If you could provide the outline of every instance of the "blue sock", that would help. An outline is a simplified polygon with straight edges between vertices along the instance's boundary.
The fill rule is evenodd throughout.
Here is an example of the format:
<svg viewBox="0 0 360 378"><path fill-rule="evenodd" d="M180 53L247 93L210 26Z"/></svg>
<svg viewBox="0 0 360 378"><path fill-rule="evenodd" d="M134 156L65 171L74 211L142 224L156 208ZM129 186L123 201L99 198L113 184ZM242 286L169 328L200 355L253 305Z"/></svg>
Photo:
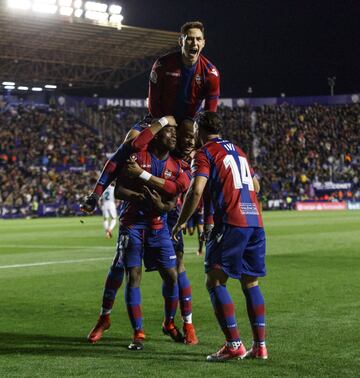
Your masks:
<svg viewBox="0 0 360 378"><path fill-rule="evenodd" d="M136 287L131 287L127 284L125 291L125 300L130 321L134 331L142 329L142 321L141 300L141 293L140 288Z"/></svg>
<svg viewBox="0 0 360 378"><path fill-rule="evenodd" d="M240 340L239 332L237 326L234 307L231 297L226 287L221 285L215 287L208 290L215 314L215 315L228 343L239 342Z"/></svg>
<svg viewBox="0 0 360 378"><path fill-rule="evenodd" d="M105 284L103 295L102 307L101 314L103 315L110 314L116 297L117 292L121 285L123 281L124 273L124 267L116 267L112 266L109 271Z"/></svg>
<svg viewBox="0 0 360 378"><path fill-rule="evenodd" d="M192 313L192 290L190 282L187 276L186 271L185 271L178 274L179 297L181 315L183 318L184 322L189 323L193 322L192 321L191 317Z"/></svg>
<svg viewBox="0 0 360 378"><path fill-rule="evenodd" d="M163 283L162 291L164 299L165 304L164 308L165 312L165 324L169 324L174 319L176 312L178 304L179 294L179 289L178 284L172 285L167 285Z"/></svg>

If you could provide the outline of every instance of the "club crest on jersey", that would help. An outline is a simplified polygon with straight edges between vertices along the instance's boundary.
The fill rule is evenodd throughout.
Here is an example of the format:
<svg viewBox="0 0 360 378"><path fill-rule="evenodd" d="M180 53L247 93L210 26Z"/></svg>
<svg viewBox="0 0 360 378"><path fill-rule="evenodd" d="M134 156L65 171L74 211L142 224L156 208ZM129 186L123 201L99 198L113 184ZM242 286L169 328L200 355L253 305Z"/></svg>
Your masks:
<svg viewBox="0 0 360 378"><path fill-rule="evenodd" d="M166 169L164 172L164 177L167 179L171 177L172 176L172 172L171 171Z"/></svg>
<svg viewBox="0 0 360 378"><path fill-rule="evenodd" d="M195 81L198 86L201 86L202 82L201 76L198 74L195 76Z"/></svg>
<svg viewBox="0 0 360 378"><path fill-rule="evenodd" d="M216 69L214 68L212 68L210 72L212 74L213 74L218 77L218 73Z"/></svg>

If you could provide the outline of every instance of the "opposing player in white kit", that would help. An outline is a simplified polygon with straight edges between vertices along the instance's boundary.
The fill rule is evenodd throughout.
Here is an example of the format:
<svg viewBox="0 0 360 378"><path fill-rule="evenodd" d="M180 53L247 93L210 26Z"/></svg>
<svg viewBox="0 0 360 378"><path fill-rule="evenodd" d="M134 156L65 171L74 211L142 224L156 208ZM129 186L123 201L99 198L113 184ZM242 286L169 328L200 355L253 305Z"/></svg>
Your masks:
<svg viewBox="0 0 360 378"><path fill-rule="evenodd" d="M110 184L104 192L101 198L102 204L102 211L104 219L103 223L105 231L105 238L112 238L112 232L116 224L117 213L115 200L114 193L114 186Z"/></svg>

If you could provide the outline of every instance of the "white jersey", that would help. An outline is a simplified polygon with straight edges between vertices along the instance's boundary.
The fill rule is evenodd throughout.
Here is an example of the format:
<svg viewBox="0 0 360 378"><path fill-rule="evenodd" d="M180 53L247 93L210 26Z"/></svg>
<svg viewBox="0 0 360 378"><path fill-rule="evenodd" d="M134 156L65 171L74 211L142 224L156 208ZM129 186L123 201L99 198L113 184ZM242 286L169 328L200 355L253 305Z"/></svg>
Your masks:
<svg viewBox="0 0 360 378"><path fill-rule="evenodd" d="M114 193L114 186L110 185L104 192L101 198L102 198L102 211L105 218L116 218L117 216L115 200Z"/></svg>

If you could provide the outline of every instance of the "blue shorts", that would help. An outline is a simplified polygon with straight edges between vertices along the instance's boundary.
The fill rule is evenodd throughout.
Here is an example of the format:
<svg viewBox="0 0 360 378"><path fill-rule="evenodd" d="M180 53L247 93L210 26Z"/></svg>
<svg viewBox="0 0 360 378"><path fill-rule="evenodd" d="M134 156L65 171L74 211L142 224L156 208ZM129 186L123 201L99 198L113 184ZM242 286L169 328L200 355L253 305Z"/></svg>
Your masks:
<svg viewBox="0 0 360 378"><path fill-rule="evenodd" d="M265 233L263 228L246 228L233 226L228 224L225 224L220 227L214 228L209 239L206 246L205 269L206 273L213 269L221 269L230 277L237 279L241 278L241 274L258 277L266 276L265 261L265 252L266 250Z"/></svg>
<svg viewBox="0 0 360 378"><path fill-rule="evenodd" d="M167 269L176 267L176 256L167 226L159 230L137 229L122 227L120 227L115 258L113 262L113 266L124 266L126 269L134 267L141 266L143 260L146 271L151 271L161 269Z"/></svg>

